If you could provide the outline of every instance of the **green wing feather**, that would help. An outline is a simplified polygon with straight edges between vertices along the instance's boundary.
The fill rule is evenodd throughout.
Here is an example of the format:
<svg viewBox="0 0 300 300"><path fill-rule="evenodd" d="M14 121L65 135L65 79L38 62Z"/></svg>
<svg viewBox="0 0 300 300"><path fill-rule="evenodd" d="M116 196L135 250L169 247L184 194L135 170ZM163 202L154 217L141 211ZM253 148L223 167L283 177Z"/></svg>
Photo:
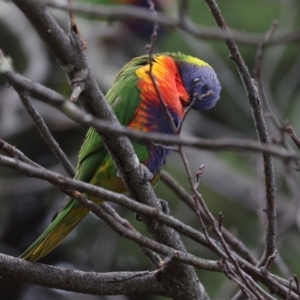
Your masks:
<svg viewBox="0 0 300 300"><path fill-rule="evenodd" d="M137 86L138 79L135 72L138 68L148 62L147 56L143 56L134 59L126 65L125 65L116 78L112 86L106 95L106 99L111 106L117 118L122 125L127 126L131 120L140 102L139 93ZM107 152L102 140L94 129L90 128L87 134L78 156L77 171L75 177L76 179L84 181L89 181L101 163Z"/></svg>
<svg viewBox="0 0 300 300"><path fill-rule="evenodd" d="M139 93L137 86L138 79L135 72L140 66L145 65L148 61L148 56L144 56L134 59L126 65L120 72L106 96L107 101L111 106L119 121L123 125L127 126L133 117L136 110L140 102ZM69 199L53 221L43 233L20 257L27 260L35 261L46 255L58 245L81 220L89 211L80 205L75 199ZM87 182L91 181L95 173L108 159L108 154L102 140L94 129L91 127L88 131L79 153L75 179L81 180ZM142 149L138 149L140 153Z"/></svg>

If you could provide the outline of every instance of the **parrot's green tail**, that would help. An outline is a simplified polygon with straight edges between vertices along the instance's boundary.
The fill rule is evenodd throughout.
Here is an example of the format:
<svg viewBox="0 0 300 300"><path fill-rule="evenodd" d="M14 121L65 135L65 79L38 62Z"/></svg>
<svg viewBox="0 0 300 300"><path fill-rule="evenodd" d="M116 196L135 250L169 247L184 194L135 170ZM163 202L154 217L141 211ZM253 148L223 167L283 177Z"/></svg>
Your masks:
<svg viewBox="0 0 300 300"><path fill-rule="evenodd" d="M74 200L72 199L62 211L58 215L52 222L48 227L36 241L19 257L29 261L35 261L45 256L57 246L60 244L60 243L73 229L83 218L88 213L88 209L82 206Z"/></svg>

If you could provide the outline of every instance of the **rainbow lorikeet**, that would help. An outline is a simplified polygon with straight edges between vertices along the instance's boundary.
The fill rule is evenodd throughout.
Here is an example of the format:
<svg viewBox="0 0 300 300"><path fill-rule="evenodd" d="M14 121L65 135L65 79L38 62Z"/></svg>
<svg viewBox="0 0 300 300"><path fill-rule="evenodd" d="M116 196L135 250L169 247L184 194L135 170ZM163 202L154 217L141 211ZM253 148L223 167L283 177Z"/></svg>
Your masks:
<svg viewBox="0 0 300 300"><path fill-rule="evenodd" d="M193 101L192 108L198 110L207 110L215 105L220 96L221 86L213 69L205 62L197 58L179 53L164 53L152 55L152 73L155 78L161 97L167 105L175 125L179 123L184 114L184 109ZM148 72L150 67L149 56L145 55L135 58L125 65L116 78L112 86L106 94L106 98L121 124L130 128L148 132L157 132L167 134L173 134L172 128L169 117L155 89ZM90 128L79 153L75 179L80 180L120 193L126 192L125 187L112 160L105 147L102 140L94 129ZM31 261L36 261L50 252L58 245L89 212L86 208L82 206L74 199L69 199L67 203L48 227L36 241L22 254L21 258ZM133 140L133 146L140 161L153 173L152 185L157 181L162 166L168 153L168 149L152 143L144 144ZM95 197L89 197L94 203L101 204L102 200ZM196 100L194 95L199 96Z"/></svg>

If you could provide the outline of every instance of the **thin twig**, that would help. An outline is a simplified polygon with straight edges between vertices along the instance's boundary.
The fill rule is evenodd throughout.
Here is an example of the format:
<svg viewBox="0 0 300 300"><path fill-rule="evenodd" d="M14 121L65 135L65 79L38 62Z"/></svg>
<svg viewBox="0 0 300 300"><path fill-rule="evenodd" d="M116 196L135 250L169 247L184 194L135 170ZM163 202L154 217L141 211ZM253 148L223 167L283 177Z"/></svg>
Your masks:
<svg viewBox="0 0 300 300"><path fill-rule="evenodd" d="M263 289L259 286L260 285L251 278L253 277L251 277L247 275L248 276L246 276L250 283L258 290L262 293L264 297L263 299L275 300L277 299L273 297Z"/></svg>
<svg viewBox="0 0 300 300"><path fill-rule="evenodd" d="M228 28L215 0L205 0L211 12L211 13L220 29L228 33L228 37L224 39L232 59L238 70L243 83L245 87L249 102L252 109L253 117L258 137L260 142L268 144L270 143L266 124L262 112L261 104L259 96L248 69ZM264 169L264 174L266 190L266 214L267 218L265 242L265 246L264 253L259 263L259 266L263 266L270 255L272 255L276 249L276 222L277 224L275 195L276 191L274 169L272 155L263 153Z"/></svg>
<svg viewBox="0 0 300 300"><path fill-rule="evenodd" d="M263 53L267 44L274 34L275 32L275 30L278 25L278 21L276 20L273 20L269 29L266 33L263 39L259 44L257 50L255 58L254 68L253 72L255 79L260 78L262 63L262 59Z"/></svg>
<svg viewBox="0 0 300 300"><path fill-rule="evenodd" d="M245 275L245 274L241 268L239 263L232 254L232 253L223 237L222 233L219 229L219 225L215 220L208 208L202 196L198 191L198 186L193 182L192 175L188 162L185 155L180 148L179 153L181 156L190 185L191 188L194 195L195 202L200 204L208 218L211 225L218 237L222 245L223 252L216 244L211 245L215 247L215 251L220 254L226 260L230 261L235 267L237 273L240 277L242 281L249 290L259 299L263 299L261 296L252 285L250 285ZM199 218L200 214L199 214L196 206L195 210L201 224L204 230L205 235L209 243L211 244L211 239L209 236L202 220L202 218ZM225 251L225 257L223 253ZM238 283L240 281L235 281ZM239 286L243 289L241 285Z"/></svg>
<svg viewBox="0 0 300 300"><path fill-rule="evenodd" d="M104 202L105 203L102 203L101 207L104 211L110 215L118 221L121 225L130 230L136 231L132 224L129 223L129 221L121 217L111 206ZM160 256L158 254L143 246L140 246L141 251L145 254L148 259L152 262L154 266L158 268L160 265L162 260Z"/></svg>
<svg viewBox="0 0 300 300"><path fill-rule="evenodd" d="M27 95L23 93L19 93L20 98L24 106L28 113L31 117L35 124L43 139L49 147L55 156L62 165L68 174L72 177L75 175L75 169L64 152L62 150L59 145L53 137L42 117L35 108L31 101L29 99Z"/></svg>
<svg viewBox="0 0 300 300"><path fill-rule="evenodd" d="M183 201L194 211L195 209L195 204L194 200L182 186L168 173L166 171L162 170L160 178L175 194L177 196ZM257 263L257 259L254 256L239 239L238 239L229 231L224 227L222 227L222 232L225 239L232 249L238 253L242 257L254 265ZM200 208L201 217L207 222L209 221L207 215L203 211L201 207Z"/></svg>
<svg viewBox="0 0 300 300"><path fill-rule="evenodd" d="M41 168L41 166L31 160L27 157L19 150L16 147L12 146L4 141L5 140L0 139L0 149L11 157L24 162L37 168Z"/></svg>
<svg viewBox="0 0 300 300"><path fill-rule="evenodd" d="M263 104L264 104L266 110L265 115L266 117L271 118L275 126L281 133L282 134L281 141L284 145L284 132L283 127L273 111L266 94L261 80L261 73L263 53L265 49L267 43L275 33L275 30L278 24L278 23L277 19L271 23L269 30L266 33L264 39L259 43L255 57L253 73L254 78L256 81L261 99Z"/></svg>
<svg viewBox="0 0 300 300"><path fill-rule="evenodd" d="M71 96L70 95L70 100L74 102L78 101L79 98L81 94L85 89L85 84L81 82L79 82L73 85L73 90Z"/></svg>
<svg viewBox="0 0 300 300"><path fill-rule="evenodd" d="M287 133L290 135L296 146L300 149L300 140L293 129L292 126L287 126L286 129Z"/></svg>
<svg viewBox="0 0 300 300"><path fill-rule="evenodd" d="M153 30L150 39L150 44L146 44L146 49L149 56L149 71L147 72L150 78L155 90L157 96L160 102L163 106L166 114L168 118L168 121L171 127L174 134L176 133L176 126L173 118L167 104L162 96L160 91L157 85L156 79L153 73L153 59L152 55L153 55L154 44L157 38L158 34L159 27L157 23L155 21L153 25ZM157 14L154 3L152 0L148 0L149 8L150 11L152 15L156 16Z"/></svg>
<svg viewBox="0 0 300 300"><path fill-rule="evenodd" d="M262 268L265 268L266 270L270 270L269 269L271 265L275 259L277 254L277 250L270 256L269 256L264 267Z"/></svg>
<svg viewBox="0 0 300 300"><path fill-rule="evenodd" d="M232 270L229 266L227 261L224 259L221 260L223 270L228 279L235 282L240 288L240 289L247 299L251 299L251 292L243 282L241 282L239 278Z"/></svg>
<svg viewBox="0 0 300 300"><path fill-rule="evenodd" d="M214 251L220 255L222 258L222 254L219 248L213 242L211 238L208 233L207 227L204 222L201 215L200 211L200 207L198 199L195 196L194 198L195 206L194 210L198 219L199 223L201 224L204 235L209 245L213 248L214 248Z"/></svg>
<svg viewBox="0 0 300 300"><path fill-rule="evenodd" d="M208 92L200 96L198 94L194 94L192 100L186 108L185 108L183 116L179 122L178 126L177 127L177 135L179 135L181 133L182 127L188 113L191 109L195 102L199 100L199 101L203 98L209 95Z"/></svg>
<svg viewBox="0 0 300 300"><path fill-rule="evenodd" d="M200 184L200 181L203 175L205 166L203 164L199 166L198 170L195 175L195 180L194 184L196 188L198 188Z"/></svg>

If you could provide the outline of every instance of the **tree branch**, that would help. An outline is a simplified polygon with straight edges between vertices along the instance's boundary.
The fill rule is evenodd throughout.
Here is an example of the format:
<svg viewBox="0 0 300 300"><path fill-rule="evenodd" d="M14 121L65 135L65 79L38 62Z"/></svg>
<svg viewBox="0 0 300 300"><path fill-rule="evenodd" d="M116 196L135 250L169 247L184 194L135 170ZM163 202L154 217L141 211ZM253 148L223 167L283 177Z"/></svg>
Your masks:
<svg viewBox="0 0 300 300"><path fill-rule="evenodd" d="M2 278L8 278L32 283L52 288L56 288L81 293L99 295L106 295L145 294L154 294L165 295L166 289L158 282L156 272L151 272L147 271L141 272L118 272L106 273L86 272L36 263L29 262L0 253L0 273Z"/></svg>
<svg viewBox="0 0 300 300"><path fill-rule="evenodd" d="M85 52L83 50L82 41L73 30L69 35L66 35L49 13L44 3L39 1L25 0L12 0L26 16L68 76L70 85L74 88L80 83L85 87L85 92L80 94L80 100L86 110L99 118L110 121L117 127L121 127L111 108L105 100L104 96L97 84L89 66ZM160 208L160 203L157 198L149 181L150 180L149 171L140 163L128 138L124 136L109 136L103 133L101 137L117 168L131 196L138 201L153 207ZM175 282L181 283L184 288L186 299L207 299L206 293L203 287L196 278L195 272L193 268L182 263L176 262L171 262L164 270L166 276L170 275L173 279L174 292L171 297L174 299L179 299ZM184 245L175 231L163 225L158 227L157 222L145 217L142 217L147 228L154 238L158 241L181 251L185 251Z"/></svg>
<svg viewBox="0 0 300 300"><path fill-rule="evenodd" d="M41 168L37 168L23 162L0 155L0 165L18 170L23 172L27 175L31 177L47 180L55 186L65 188L77 190L83 193L98 197L106 201L111 201L123 206L136 212L150 217L162 223L171 227L188 236L203 245L209 246L203 234L189 226L170 216L163 213L159 210L135 201L121 194L115 193L93 185L81 181L75 180L65 177L60 174Z"/></svg>
<svg viewBox="0 0 300 300"><path fill-rule="evenodd" d="M80 190L83 192L100 197L106 200L110 200L125 206L129 203L131 202L132 206L128 205L129 208L140 213L147 214L161 221L165 220L168 225L175 227L177 227L183 234L188 226L179 222L178 225L174 226L173 218L167 215L162 218L159 217L162 213L151 208L136 202L128 198L126 205L124 201L118 201L122 198L127 197L118 194L103 190L100 188L94 186L80 181L75 181L69 178L66 178L58 174L42 169L36 168L18 161L0 156L1 165L12 167L23 171L28 175L41 178L46 177L51 182L71 188ZM139 244L165 255L173 251L175 255L172 255L172 260L177 260L194 266L198 268L219 272L221 270L219 264L215 262L201 259L190 254L175 250L144 237L137 232L126 229L123 226L116 229L121 235L131 239ZM254 266L245 260L244 260L233 254L240 264L241 268L256 279L260 281L272 290L276 287L276 295L284 295L285 288L287 290L286 286L289 286L289 282L279 278L274 277L272 274L266 272L262 273L260 269ZM88 201L89 208L93 211L102 211L95 203ZM189 229L195 231L194 237L196 238L197 231L193 229ZM201 233L198 233L198 237L200 237ZM290 299L297 299L296 295L295 298ZM187 235L191 237L193 235Z"/></svg>
<svg viewBox="0 0 300 300"><path fill-rule="evenodd" d="M192 228L169 216L164 214L160 211L132 200L123 195L117 194L80 181L76 181L53 172L40 168L34 167L26 163L5 157L0 154L0 164L9 167L19 170L30 176L47 180L57 186L62 186L65 188L75 189L80 191L103 199L106 201L112 201L117 203L142 214L148 215L188 236L201 244L211 248L205 237L199 232ZM274 287L276 287L275 293L282 296L288 290L289 282L284 280L266 272L262 273L260 269L255 267L250 263L233 254L244 271L267 286L270 290L274 291ZM172 256L172 260L178 260L194 266L198 268L216 271L220 271L219 265L214 262L201 259L187 253L175 250L176 254ZM142 240L140 234L131 230L126 230L126 237L131 239L139 244L165 255L171 251L175 251L168 247L151 240L145 237ZM100 209L97 205L89 201L89 204L93 211ZM291 299L298 299L298 296L292 295ZM125 235L124 227L120 234ZM213 239L209 239L214 243L216 243Z"/></svg>
<svg viewBox="0 0 300 300"><path fill-rule="evenodd" d="M200 26L193 23L190 19L186 17L184 22L182 22L182 12L180 15L181 18L177 19L172 18L165 14L160 12L158 12L156 16L149 14L149 10L131 5L116 5L112 6L102 5L95 5L88 3L74 3L70 5L58 0L45 0L43 1L47 6L66 11L74 11L74 12L87 14L91 16L97 16L108 21L132 19L142 19L142 20L155 22L163 26L180 29L199 39L222 40L231 36L238 42L242 44L246 44L256 46L263 40L265 34L250 33L236 30L232 30L230 35L226 30L218 31L213 28L200 27ZM275 45L283 43L296 42L300 40L300 29L299 28L292 30L282 30L272 37L267 43L271 45ZM185 5L184 0L181 5Z"/></svg>
<svg viewBox="0 0 300 300"><path fill-rule="evenodd" d="M75 169L67 157L53 137L45 122L44 121L41 116L35 108L32 103L29 99L27 95L20 93L19 95L22 102L25 108L31 117L39 131L42 137L51 150L58 160L62 165L68 174L72 177L75 175Z"/></svg>
<svg viewBox="0 0 300 300"><path fill-rule="evenodd" d="M246 90L250 106L252 110L255 126L259 140L262 143L269 144L269 137L266 125L262 112L261 103L257 89L246 65L241 55L233 38L231 37L230 32L223 18L215 0L205 0L217 24L222 31L227 31L229 37L224 39L230 53L232 61L234 61ZM276 208L275 195L276 191L275 182L274 170L272 156L263 152L264 169L266 192L266 209L267 221L264 253L259 263L259 266L264 266L269 256L272 256L276 249Z"/></svg>
<svg viewBox="0 0 300 300"><path fill-rule="evenodd" d="M163 170L162 170L160 178L175 194L179 198L183 201L194 211L195 209L195 203L192 197L170 174ZM222 226L221 230L227 243L231 246L232 249L242 257L251 263L256 265L257 260L241 241L235 237L232 233ZM203 219L207 222L209 221L207 216L201 208L200 212Z"/></svg>
<svg viewBox="0 0 300 300"><path fill-rule="evenodd" d="M192 137L181 137L148 132L146 133L140 131L129 129L123 126L115 126L115 124L109 121L96 119L91 115L85 112L56 92L36 83L34 83L15 72L9 67L5 67L8 63L6 58L0 53L0 74L4 76L7 81L19 92L25 91L37 99L57 108L73 120L86 127L93 126L99 133L104 133L109 135L114 134L122 134L141 142L151 141L156 143L160 143L164 145L179 145L186 146L198 149L216 151L245 151L269 153L280 159L287 160L292 160L299 164L300 158L294 151L282 149L282 148L268 145L249 140L222 138L216 140Z"/></svg>

